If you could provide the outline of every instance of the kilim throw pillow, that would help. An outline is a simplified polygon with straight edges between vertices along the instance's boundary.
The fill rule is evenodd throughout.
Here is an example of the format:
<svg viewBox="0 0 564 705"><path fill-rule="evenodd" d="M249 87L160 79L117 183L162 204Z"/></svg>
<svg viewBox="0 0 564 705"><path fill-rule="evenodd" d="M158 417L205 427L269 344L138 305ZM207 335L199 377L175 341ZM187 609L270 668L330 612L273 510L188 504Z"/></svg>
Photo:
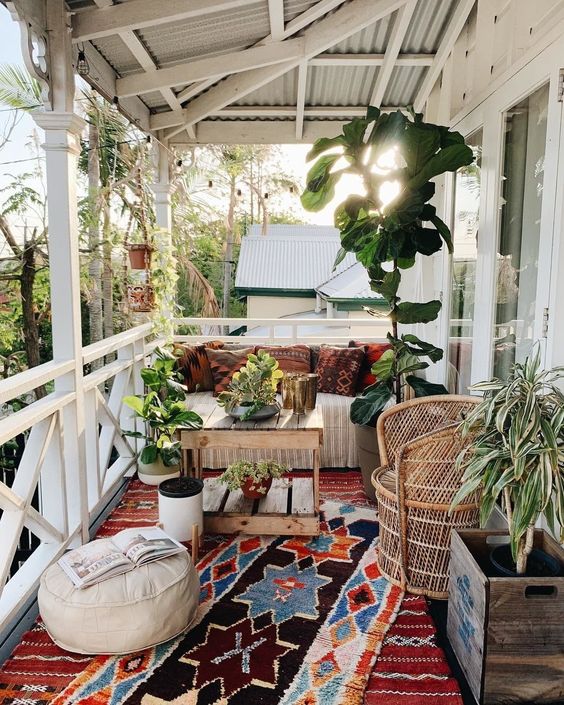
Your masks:
<svg viewBox="0 0 564 705"><path fill-rule="evenodd" d="M214 385L214 395L216 396L221 392L226 390L234 373L240 370L246 364L248 354L254 352L255 347L250 347L242 350L215 350L207 349L206 352L210 365L212 373Z"/></svg>
<svg viewBox="0 0 564 705"><path fill-rule="evenodd" d="M318 382L318 391L345 396L355 396L357 382L364 356L364 350L360 348L335 348L321 346L316 371L319 377Z"/></svg>
<svg viewBox="0 0 564 705"><path fill-rule="evenodd" d="M357 392L363 392L369 386L375 383L378 379L371 372L372 365L379 360L382 354L391 347L389 343L365 343L351 340L349 343L349 348L363 348L365 353L364 359L358 379L357 386Z"/></svg>
<svg viewBox="0 0 564 705"><path fill-rule="evenodd" d="M206 349L209 343L196 345L174 344L174 353L178 356L177 363L177 369L182 373L186 387L188 392L203 391L213 391L214 385L210 364L206 353ZM211 341L210 343L214 348L223 346L221 341Z"/></svg>
<svg viewBox="0 0 564 705"><path fill-rule="evenodd" d="M257 350L264 350L279 362L280 369L284 372L295 372L307 374L311 369L311 361L310 350L308 346L299 344L287 346L271 346L257 347Z"/></svg>

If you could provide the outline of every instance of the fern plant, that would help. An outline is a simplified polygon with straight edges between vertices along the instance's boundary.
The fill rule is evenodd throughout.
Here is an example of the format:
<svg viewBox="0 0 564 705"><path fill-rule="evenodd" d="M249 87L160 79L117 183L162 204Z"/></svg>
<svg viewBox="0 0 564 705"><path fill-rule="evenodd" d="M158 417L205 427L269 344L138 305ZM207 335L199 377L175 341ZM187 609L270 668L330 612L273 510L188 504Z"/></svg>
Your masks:
<svg viewBox="0 0 564 705"><path fill-rule="evenodd" d="M527 559L533 547L534 527L540 515L544 513L552 532L556 534L560 525L560 539L564 539L564 396L558 385L563 378L564 366L545 371L541 369L540 353L538 349L522 363L515 363L507 381L496 379L474 385L473 390L484 392L483 401L472 410L461 426L463 435L471 435L471 442L458 458L458 466L464 469L462 485L452 501L453 508L477 490L481 488L480 522L484 526L501 496L509 528L511 549L517 574L525 574Z"/></svg>

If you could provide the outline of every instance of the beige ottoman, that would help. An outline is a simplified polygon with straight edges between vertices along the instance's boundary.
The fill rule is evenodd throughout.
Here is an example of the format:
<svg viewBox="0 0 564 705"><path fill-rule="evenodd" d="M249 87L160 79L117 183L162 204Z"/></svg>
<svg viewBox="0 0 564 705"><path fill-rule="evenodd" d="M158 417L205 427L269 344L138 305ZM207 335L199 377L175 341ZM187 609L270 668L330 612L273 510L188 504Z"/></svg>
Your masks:
<svg viewBox="0 0 564 705"><path fill-rule="evenodd" d="M38 596L40 614L47 630L54 642L62 648L70 651L88 654L121 654L137 651L171 639L186 629L194 620L199 601L200 586L198 576L187 551L137 568L131 571L83 589L77 589L57 564L51 565L42 576Z"/></svg>

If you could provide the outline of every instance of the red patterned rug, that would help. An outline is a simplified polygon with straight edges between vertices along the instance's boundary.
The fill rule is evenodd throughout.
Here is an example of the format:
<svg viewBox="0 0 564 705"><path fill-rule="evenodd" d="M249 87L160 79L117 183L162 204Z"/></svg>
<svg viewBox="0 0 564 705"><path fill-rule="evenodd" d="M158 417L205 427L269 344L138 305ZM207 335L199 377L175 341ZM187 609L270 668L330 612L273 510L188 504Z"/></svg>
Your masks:
<svg viewBox="0 0 564 705"><path fill-rule="evenodd" d="M417 705L434 702L444 705L460 705L461 699L458 686L451 675L444 655L434 642L435 629L424 599L405 596L397 620L388 632L381 654L370 679L365 702L370 705ZM83 683L100 667L100 659L69 653L55 647L39 621L23 638L11 657L0 670L0 705L55 705L78 702L77 698L63 696L74 690L73 686ZM133 480L121 502L98 532L98 536L109 536L124 528L150 523L156 520L156 494L154 489ZM323 498L364 507L371 505L364 494L359 472L322 472L321 489ZM110 685L101 681L87 698L80 701L92 705L98 705L105 702L125 702L131 688L129 680L128 689L117 699L104 697L104 689ZM144 680L144 652L134 657L113 661L130 675ZM212 562L232 539L213 537L207 539L201 563ZM165 699L148 692L143 696L143 705L161 705ZM175 700L176 705L188 705L197 701L183 697ZM360 702L358 693L362 692L363 684L353 699L345 702ZM405 641L407 632L418 641ZM360 668L365 674L367 670L364 662ZM279 700L263 700L270 703Z"/></svg>

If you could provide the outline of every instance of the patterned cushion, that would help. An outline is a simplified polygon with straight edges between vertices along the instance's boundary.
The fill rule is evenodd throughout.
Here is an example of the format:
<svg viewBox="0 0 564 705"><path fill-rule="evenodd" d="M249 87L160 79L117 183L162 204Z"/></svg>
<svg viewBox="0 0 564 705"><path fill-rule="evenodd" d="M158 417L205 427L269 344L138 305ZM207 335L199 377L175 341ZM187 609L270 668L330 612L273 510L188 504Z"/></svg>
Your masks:
<svg viewBox="0 0 564 705"><path fill-rule="evenodd" d="M365 343L351 340L349 343L349 348L363 348L365 353L364 359L358 379L357 386L357 392L362 392L366 387L375 383L377 379L371 372L372 365L379 360L382 354L392 346L388 343Z"/></svg>
<svg viewBox="0 0 564 705"><path fill-rule="evenodd" d="M321 347L315 372L319 375L318 384L318 391L345 396L355 396L357 381L364 356L364 350L360 348L345 348Z"/></svg>
<svg viewBox="0 0 564 705"><path fill-rule="evenodd" d="M222 347L223 343L220 341L211 341L208 343L197 345L174 344L174 353L178 355L177 368L184 375L184 384L188 387L188 392L201 391L211 391L215 388L210 365L205 351L208 346L217 349Z"/></svg>
<svg viewBox="0 0 564 705"><path fill-rule="evenodd" d="M215 395L226 390L234 373L240 370L246 364L248 354L254 352L255 347L250 347L240 350L215 350L207 349L206 352L210 365L212 373L214 385L213 390Z"/></svg>
<svg viewBox="0 0 564 705"><path fill-rule="evenodd" d="M280 368L283 372L297 372L306 374L310 372L311 368L310 350L308 345L299 345L287 346L271 346L257 347L257 350L264 350L274 358L278 360Z"/></svg>

